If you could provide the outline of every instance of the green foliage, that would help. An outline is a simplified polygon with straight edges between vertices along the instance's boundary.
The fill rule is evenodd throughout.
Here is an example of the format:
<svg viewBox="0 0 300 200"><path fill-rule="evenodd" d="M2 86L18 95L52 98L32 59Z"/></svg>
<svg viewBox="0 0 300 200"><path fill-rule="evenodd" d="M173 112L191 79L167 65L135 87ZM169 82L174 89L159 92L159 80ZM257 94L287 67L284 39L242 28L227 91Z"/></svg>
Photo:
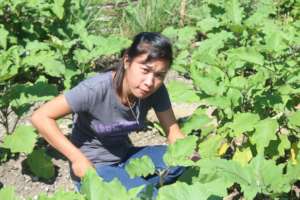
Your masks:
<svg viewBox="0 0 300 200"><path fill-rule="evenodd" d="M167 84L167 88L171 98L172 102L182 103L184 102L189 103L198 102L199 100L199 98L193 89L187 84L183 82L177 81L171 81Z"/></svg>
<svg viewBox="0 0 300 200"><path fill-rule="evenodd" d="M171 24L175 24L178 20L178 10L180 1L176 0L167 0L163 1L151 0L140 0L142 1L134 2L128 1L128 6L124 9L122 11L121 28L124 34L130 35L145 31L161 32L165 26Z"/></svg>
<svg viewBox="0 0 300 200"><path fill-rule="evenodd" d="M174 184L161 186L158 195L158 199L218 199L226 197L232 189L238 190L244 199L254 199L262 195L272 199L291 198L293 184L300 179L299 137L300 125L300 112L294 108L299 102L300 83L299 56L300 35L299 8L299 1L288 0L278 1L242 1L234 0L224 1L218 0L188 1L185 20L189 25L177 28L179 1L168 1L160 2L152 0L133 2L128 0L128 6L120 9L123 14L122 18L117 19L124 34L130 35L142 31L160 31L171 39L174 44L175 59L173 69L191 79L193 87L172 81L168 86L172 100L198 103L203 105L181 124L181 129L188 137L168 146L164 159L167 166L183 166L192 167L198 173L189 173ZM45 101L58 94L61 90L70 88L79 80L93 72L96 58L113 56L129 44L128 39L109 34L106 38L89 31L98 25L89 21L94 15L86 13L96 9L85 9L88 2L71 0L37 1L28 1L20 0L0 2L0 96L0 109L4 117L8 116L8 108L12 109L19 117L26 113L36 101ZM90 171L83 179L81 194L59 192L52 197L40 196L39 199L135 199L144 186L127 191L117 179L108 183L102 181L95 172ZM36 139L32 134L28 137L17 130L5 139L2 147L8 148L13 152L31 152ZM147 158L132 161L126 168L132 176L153 173L153 167ZM202 160L194 162L189 158L195 150L199 150ZM11 189L2 189L0 195L10 195L14 195ZM20 138L31 146L18 145ZM41 159L43 154L35 152L37 159ZM0 154L3 159L9 154ZM152 198L145 193L145 199ZM115 22L110 17L107 21ZM116 6L120 1L114 1ZM46 171L44 167L39 171ZM200 136L190 136L196 134Z"/></svg>
<svg viewBox="0 0 300 200"><path fill-rule="evenodd" d="M225 183L219 187L228 188L235 183L239 184L246 199L252 199L259 194L267 195L271 198L283 197L290 191L294 182L285 171L285 167L297 164L299 151L297 147L299 143L299 111L295 111L295 107L299 102L299 37L299 21L295 14L295 10L299 10L296 1L274 1L212 1L206 1L196 2L193 6L189 6L187 16L190 21L189 30L184 37L184 31L169 26L162 32L174 42L176 56L174 64L174 69L192 79L195 93L199 98L197 102L213 109L211 116L200 109L196 110L181 126L181 130L187 134L200 133L199 148L201 156L207 161L199 162L200 172L198 179L201 184L219 179ZM224 144L231 144L223 155L219 153ZM214 159L221 156L233 160L226 161ZM217 167L204 164L214 161ZM220 174L213 171L220 167ZM196 176L190 179L195 183L197 179ZM281 186L275 188L275 183ZM265 172L270 170L270 174ZM213 170L204 170L208 168Z"/></svg>
<svg viewBox="0 0 300 200"><path fill-rule="evenodd" d="M38 196L38 200L60 200L64 199L65 200L85 200L85 197L82 195L78 193L70 192L66 192L60 189L61 190L56 191L51 197L46 196L48 195L42 194Z"/></svg>
<svg viewBox="0 0 300 200"><path fill-rule="evenodd" d="M100 196L103 195L103 190L101 187L100 177L98 176L94 170L88 170L84 177L82 181L81 192L85 194L87 199L90 200L94 200L99 199Z"/></svg>
<svg viewBox="0 0 300 200"><path fill-rule="evenodd" d="M196 136L188 136L183 139L179 139L173 144L168 145L167 151L166 152L163 157L163 159L167 166L176 166L180 165L181 166L191 166L193 165L193 161L189 160L196 148L196 144L197 138Z"/></svg>
<svg viewBox="0 0 300 200"><path fill-rule="evenodd" d="M154 174L155 170L155 167L151 159L147 156L142 156L144 157L132 159L125 167L126 170L131 178L138 177L136 176L141 176L145 177L149 175Z"/></svg>
<svg viewBox="0 0 300 200"><path fill-rule="evenodd" d="M115 199L134 200L138 200L137 195L144 187L143 185L135 188L133 188L128 191L126 189L120 182L118 179L115 179L110 182L103 182L99 176L97 175L95 170L88 170L82 181L81 192L83 194L84 194L87 200L98 200L99 198L108 200L111 199Z"/></svg>
<svg viewBox="0 0 300 200"><path fill-rule="evenodd" d="M10 125L3 121L10 116L6 110L11 109L16 113L20 119L30 108L34 104L39 101L45 101L57 95L62 89L68 89L85 77L94 70L95 64L95 60L101 57L107 57L117 54L130 43L127 39L114 35L107 37L92 34L89 27L93 20L96 11L92 9L88 11L89 2L84 0L76 1L78 0L30 1L21 0L19 1L2 1L0 4L0 9L6 12L0 12L0 31L1 35L0 46L0 94L2 98L0 102L0 111L4 117L1 121L9 134L14 131L9 129Z"/></svg>
<svg viewBox="0 0 300 200"><path fill-rule="evenodd" d="M255 126L255 132L251 138L250 136L251 143L256 144L256 148L258 153L262 153L264 152L264 148L268 146L271 140L277 140L276 133L279 127L277 121L269 118L259 121Z"/></svg>
<svg viewBox="0 0 300 200"><path fill-rule="evenodd" d="M32 152L36 142L37 138L37 136L35 132L33 127L29 126L26 126L22 125L24 126L19 126L12 135L7 135L4 139L3 144L0 146L9 149L10 149L11 152L15 153L22 152L28 154Z"/></svg>
<svg viewBox="0 0 300 200"><path fill-rule="evenodd" d="M11 200L19 200L19 199L15 194L14 188L12 187L8 187L10 186L6 187L5 187L0 190L0 199Z"/></svg>
<svg viewBox="0 0 300 200"><path fill-rule="evenodd" d="M184 133L188 134L192 132L193 131L201 130L203 134L207 130L205 129L212 130L211 127L213 126L209 126L209 123L213 120L207 115L206 110L205 110L201 108L196 109L193 114L185 121L181 127L181 129Z"/></svg>
<svg viewBox="0 0 300 200"><path fill-rule="evenodd" d="M28 156L26 162L29 167L30 170L37 176L42 178L49 179L53 177L55 173L54 165L52 164L51 157L49 157L43 149L38 149L40 150L35 150L29 155Z"/></svg>
<svg viewBox="0 0 300 200"><path fill-rule="evenodd" d="M185 183L177 182L177 183L167 186L164 187L159 191L157 199L160 200L201 200L212 199L219 200L223 198L218 198L217 196L213 195L215 189L212 187L208 187L205 185L198 183L196 183L192 185L188 185Z"/></svg>

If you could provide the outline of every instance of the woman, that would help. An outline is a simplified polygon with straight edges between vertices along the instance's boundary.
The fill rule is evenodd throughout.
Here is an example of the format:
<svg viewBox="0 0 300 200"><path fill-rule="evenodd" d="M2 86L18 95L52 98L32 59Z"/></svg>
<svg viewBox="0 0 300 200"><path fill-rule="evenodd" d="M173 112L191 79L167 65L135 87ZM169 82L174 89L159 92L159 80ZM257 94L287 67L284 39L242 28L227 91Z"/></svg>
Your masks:
<svg viewBox="0 0 300 200"><path fill-rule="evenodd" d="M117 176L127 189L141 185L158 185L159 176L153 176L145 178L139 177L133 179L129 178L124 168L129 159L149 155L158 171L165 167L162 158L167 146L156 146L140 148L133 148L129 142L128 133L143 128L146 115L149 108L154 108L159 121L166 132L169 144L184 137L176 122L167 91L163 83L165 77L172 63L172 49L169 40L158 33L144 32L135 36L132 44L123 55L121 63L118 68L98 74L93 77L81 82L77 86L43 105L33 113L31 120L33 124L44 138L54 147L69 159L71 166L71 174L77 188L80 189L80 178L83 177L88 168L94 167L99 175L108 182ZM56 124L55 120L72 112L75 113L71 141L66 138ZM182 172L184 168L176 167L171 169L165 179L166 183L174 181Z"/></svg>

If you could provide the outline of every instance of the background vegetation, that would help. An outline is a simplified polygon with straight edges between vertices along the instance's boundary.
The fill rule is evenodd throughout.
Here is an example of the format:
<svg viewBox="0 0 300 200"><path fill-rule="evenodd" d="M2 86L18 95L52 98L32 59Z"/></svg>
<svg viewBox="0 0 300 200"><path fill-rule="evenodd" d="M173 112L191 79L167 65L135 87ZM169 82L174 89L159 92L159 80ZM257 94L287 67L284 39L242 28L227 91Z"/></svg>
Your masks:
<svg viewBox="0 0 300 200"><path fill-rule="evenodd" d="M299 144L300 111L294 109L299 102L300 80L299 56L300 44L300 0L227 0L180 0L166 1L149 0L131 1L39 0L27 0L9 1L0 1L0 112L0 123L5 127L6 135L1 144L0 162L4 162L21 152L29 155L27 161L31 171L39 177L48 178L54 176L53 164L41 146L36 145L38 137L34 129L30 126L18 125L18 119L26 114L35 103L49 99L100 69L115 62L121 49L127 47L132 36L141 31L158 31L169 37L174 42L175 62L173 68L184 76L193 81L193 87L188 87L181 83L171 82L168 87L173 101L197 102L201 104L195 113L181 123L181 128L189 137L170 146L164 158L168 166L179 165L188 166L189 170L173 185L161 185L157 199L218 199L232 195L236 198L253 199L289 199L298 198L296 191L299 187L300 167ZM104 183L90 171L84 179L84 185L81 193L57 191L52 198L41 194L39 199L151 199L151 194L147 193L137 197L140 187L127 192L118 181ZM128 171L132 176L145 175L153 172L151 161L146 158L138 162L139 171L128 165ZM16 199L12 188L5 186L0 192L0 199ZM187 159L195 149L199 149L202 159L197 162L192 162ZM11 114L17 115L16 121L7 120ZM44 163L42 168L37 168L35 162ZM114 195L121 194L120 198Z"/></svg>

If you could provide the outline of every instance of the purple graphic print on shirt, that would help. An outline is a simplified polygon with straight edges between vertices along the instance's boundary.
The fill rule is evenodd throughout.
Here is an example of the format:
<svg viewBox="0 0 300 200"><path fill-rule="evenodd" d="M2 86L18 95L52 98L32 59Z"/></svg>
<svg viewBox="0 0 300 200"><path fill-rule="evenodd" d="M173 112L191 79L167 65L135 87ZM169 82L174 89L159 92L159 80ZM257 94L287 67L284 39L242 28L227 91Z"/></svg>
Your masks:
<svg viewBox="0 0 300 200"><path fill-rule="evenodd" d="M130 132L141 128L141 126L135 121L121 121L109 124L104 124L97 122L93 121L91 125L94 130L99 136L110 135L116 136L117 135L122 135L127 134Z"/></svg>

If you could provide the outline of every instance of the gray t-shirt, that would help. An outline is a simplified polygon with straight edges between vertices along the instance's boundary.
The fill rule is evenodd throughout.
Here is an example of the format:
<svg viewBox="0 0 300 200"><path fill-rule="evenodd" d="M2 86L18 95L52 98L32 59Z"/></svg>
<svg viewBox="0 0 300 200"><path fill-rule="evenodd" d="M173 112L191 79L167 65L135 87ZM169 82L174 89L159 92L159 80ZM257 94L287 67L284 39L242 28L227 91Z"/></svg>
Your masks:
<svg viewBox="0 0 300 200"><path fill-rule="evenodd" d="M71 141L86 155L89 160L95 164L112 164L120 162L126 155L131 145L128 135L131 131L135 131L144 128L145 124L144 123L147 113L150 108L154 108L154 110L159 112L167 110L171 107L169 96L164 84L154 93L150 96L137 102L133 107L132 110L121 103L117 96L116 90L113 86L112 71L100 73L79 83L79 84L70 90L65 92L64 95L74 114L74 121L72 129Z"/></svg>

